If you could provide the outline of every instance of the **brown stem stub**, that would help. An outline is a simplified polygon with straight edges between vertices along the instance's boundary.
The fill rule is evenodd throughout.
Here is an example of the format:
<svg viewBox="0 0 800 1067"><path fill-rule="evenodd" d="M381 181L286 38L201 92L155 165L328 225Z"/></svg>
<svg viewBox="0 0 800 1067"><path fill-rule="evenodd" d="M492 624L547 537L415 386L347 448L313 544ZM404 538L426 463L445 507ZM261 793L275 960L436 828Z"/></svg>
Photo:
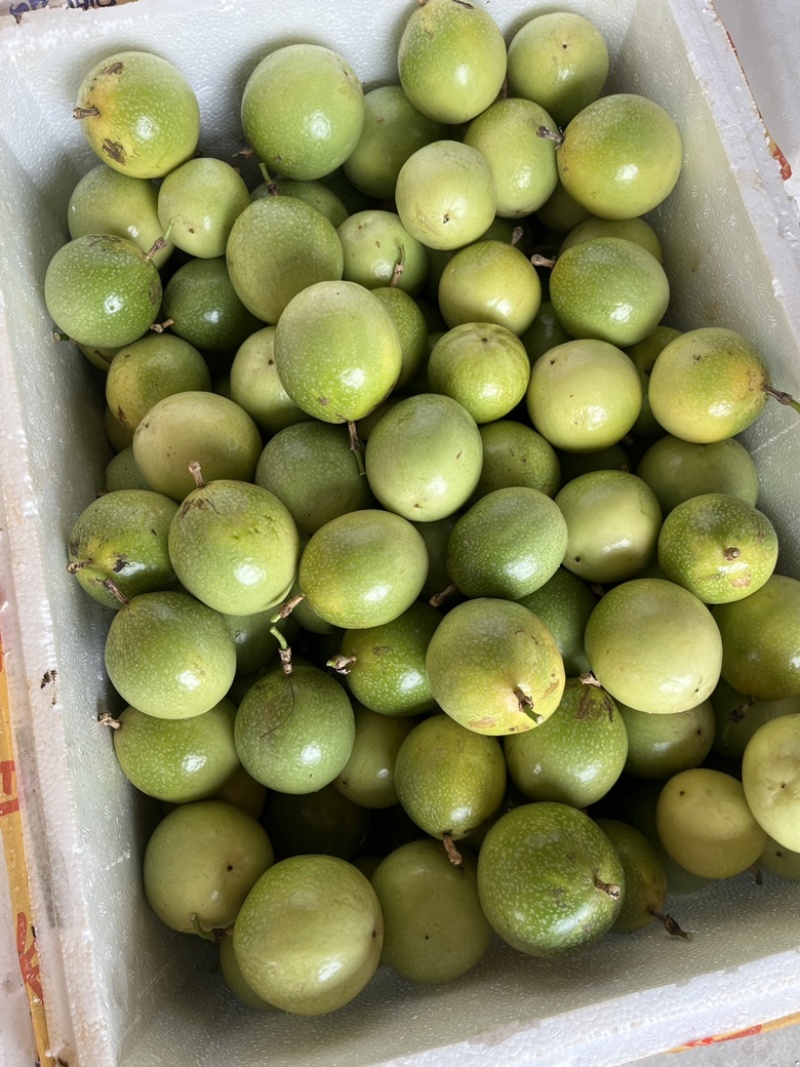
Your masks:
<svg viewBox="0 0 800 1067"><path fill-rule="evenodd" d="M445 833L442 838L445 850L451 863L457 866L461 864L463 859L462 855L458 850L450 834L449 833Z"/></svg>
<svg viewBox="0 0 800 1067"><path fill-rule="evenodd" d="M535 267L542 267L553 268L557 261L553 258L543 256L535 252L530 258L531 264Z"/></svg>
<svg viewBox="0 0 800 1067"><path fill-rule="evenodd" d="M352 655L345 655L340 653L333 656L326 661L326 665L341 674L345 675L350 673L350 667L357 661L357 657Z"/></svg>
<svg viewBox="0 0 800 1067"><path fill-rule="evenodd" d="M438 593L433 595L429 599L429 603L432 607L437 608L441 607L444 602L458 590L455 584L450 584L445 589Z"/></svg>
<svg viewBox="0 0 800 1067"><path fill-rule="evenodd" d="M293 673L292 654L291 647L287 645L286 647L281 647L279 650L279 658L284 674L289 675Z"/></svg>
<svg viewBox="0 0 800 1067"><path fill-rule="evenodd" d="M650 915L661 922L668 933L672 936L676 936L681 937L687 940L692 940L694 935L690 932L684 931L673 917L668 914L664 914L652 907L648 907L647 910Z"/></svg>
<svg viewBox="0 0 800 1067"><path fill-rule="evenodd" d="M511 236L511 242L512 247L516 247L522 239L524 232L523 227L517 225L513 230Z"/></svg>
<svg viewBox="0 0 800 1067"><path fill-rule="evenodd" d="M619 900L621 896L621 888L619 885L611 883L606 883L599 878L595 878L595 887L599 890L607 894L612 900Z"/></svg>
<svg viewBox="0 0 800 1067"><path fill-rule="evenodd" d="M741 551L738 547L732 546L727 548L723 551L723 555L726 561L733 561L741 556Z"/></svg>
<svg viewBox="0 0 800 1067"><path fill-rule="evenodd" d="M192 460L188 465L188 469L194 480L197 488L200 489L204 488L206 484L202 476L201 464L197 460Z"/></svg>
<svg viewBox="0 0 800 1067"><path fill-rule="evenodd" d="M129 603L129 599L124 595L112 578L107 578L102 583L105 589L111 593L123 606Z"/></svg>
<svg viewBox="0 0 800 1067"><path fill-rule="evenodd" d="M169 318L161 323L153 323L150 328L154 332L160 334L164 332L167 329L175 324L175 319Z"/></svg>
<svg viewBox="0 0 800 1067"><path fill-rule="evenodd" d="M747 696L745 700L736 705L729 713L729 718L732 723L738 723L742 721L748 712L757 701L753 696Z"/></svg>
<svg viewBox="0 0 800 1067"><path fill-rule="evenodd" d="M587 672L580 675L579 680L582 684L596 687L597 688L602 688L601 684L595 675L591 672Z"/></svg>
<svg viewBox="0 0 800 1067"><path fill-rule="evenodd" d="M394 288L398 286L399 282L403 275L405 268L405 249L402 243L399 247L399 253L398 258L394 265L393 271L389 283L389 287Z"/></svg>
<svg viewBox="0 0 800 1067"><path fill-rule="evenodd" d="M536 132L538 137L552 141L559 145L563 142L564 138L562 134L557 130L553 130L543 125L538 127Z"/></svg>
<svg viewBox="0 0 800 1067"><path fill-rule="evenodd" d="M118 731L122 726L118 719L114 718L110 713L105 712L99 716L97 720L98 724Z"/></svg>
<svg viewBox="0 0 800 1067"><path fill-rule="evenodd" d="M75 107L72 112L72 117L75 119L81 120L88 117L99 116L101 112L95 107L94 106L87 108Z"/></svg>
<svg viewBox="0 0 800 1067"><path fill-rule="evenodd" d="M305 599L305 595L299 592L280 606L276 615L272 618L271 622L277 622L288 617L294 609L301 601Z"/></svg>
<svg viewBox="0 0 800 1067"><path fill-rule="evenodd" d="M541 725L545 721L543 716L534 710L534 702L530 694L527 693L518 686L514 688L514 694L517 699L519 710L533 720L537 725Z"/></svg>

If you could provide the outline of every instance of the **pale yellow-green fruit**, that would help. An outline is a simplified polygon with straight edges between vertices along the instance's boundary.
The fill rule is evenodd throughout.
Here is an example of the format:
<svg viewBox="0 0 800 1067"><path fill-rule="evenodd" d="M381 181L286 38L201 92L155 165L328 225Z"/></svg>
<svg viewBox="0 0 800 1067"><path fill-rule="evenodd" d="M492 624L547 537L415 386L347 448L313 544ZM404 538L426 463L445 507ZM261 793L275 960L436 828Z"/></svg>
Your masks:
<svg viewBox="0 0 800 1067"><path fill-rule="evenodd" d="M656 810L657 831L663 847L671 858L691 873L707 878L726 878L741 873L757 861L766 841L766 834L756 821L748 806L742 784L732 776L716 770L697 767L682 772L670 778L660 793Z"/></svg>
<svg viewBox="0 0 800 1067"><path fill-rule="evenodd" d="M365 876L352 865L331 855L303 855L287 858L266 871L245 900L234 928L234 951L245 982L261 997L283 1010L302 1015L321 1015L335 1010L350 1002L376 973L383 942L383 919L377 896Z"/></svg>
<svg viewBox="0 0 800 1067"><path fill-rule="evenodd" d="M742 783L749 808L760 826L779 844L795 852L800 852L800 714L791 714L768 721L755 732L745 748L742 763Z"/></svg>
<svg viewBox="0 0 800 1067"><path fill-rule="evenodd" d="M203 157L189 160L166 176L158 191L158 214L164 233L169 232L172 243L191 255L202 258L214 258L224 255L229 234L235 220L249 204L249 191L240 174L229 163L210 157Z"/></svg>
<svg viewBox="0 0 800 1067"><path fill-rule="evenodd" d="M120 51L104 58L87 73L78 90L75 113L92 150L113 169L135 178L155 178L162 177L193 155L198 142L200 117L197 100L191 87L180 72L168 61L156 55L141 51Z"/></svg>
<svg viewBox="0 0 800 1067"><path fill-rule="evenodd" d="M314 180L329 174L344 162L358 143L364 120L363 92L357 75L344 58L330 49L317 44L299 43L277 48L260 62L249 77L242 95L241 118L245 134L256 154L270 170L292 179Z"/></svg>

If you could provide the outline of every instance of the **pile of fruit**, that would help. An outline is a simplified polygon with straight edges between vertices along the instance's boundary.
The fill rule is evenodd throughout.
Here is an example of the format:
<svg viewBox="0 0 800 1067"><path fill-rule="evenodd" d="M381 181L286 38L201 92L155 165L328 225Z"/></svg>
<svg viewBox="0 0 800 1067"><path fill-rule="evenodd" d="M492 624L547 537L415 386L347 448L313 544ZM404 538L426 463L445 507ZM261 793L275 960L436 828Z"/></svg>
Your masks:
<svg viewBox="0 0 800 1067"><path fill-rule="evenodd" d="M529 956L558 956L661 919L672 934L684 932L665 911L668 884L692 888L756 868L800 878L800 581L777 574L778 536L760 509L755 463L737 439L771 398L798 406L770 383L763 361L745 337L716 325L680 332L664 323L671 294L657 233L643 217L670 195L681 174L682 139L672 117L656 102L631 93L603 95L610 62L601 33L582 15L533 13L507 45L491 16L474 0L429 0L409 13L397 52L398 82L365 92L346 59L324 46L296 43L273 50L253 70L241 98L241 126L263 183L247 183L233 163L197 154L201 115L192 88L165 59L133 50L108 56L85 75L74 113L101 162L78 182L69 204L70 241L53 256L44 281L45 302L61 336L74 340L102 376L111 459L104 492L78 516L68 542L69 571L111 614L104 662L125 710L104 716L124 775L165 809L144 853L144 888L154 912L173 929L218 941L224 977L246 1003L304 1014L325 1014L353 1000L383 963L413 982L451 982L475 967L495 935Z"/></svg>

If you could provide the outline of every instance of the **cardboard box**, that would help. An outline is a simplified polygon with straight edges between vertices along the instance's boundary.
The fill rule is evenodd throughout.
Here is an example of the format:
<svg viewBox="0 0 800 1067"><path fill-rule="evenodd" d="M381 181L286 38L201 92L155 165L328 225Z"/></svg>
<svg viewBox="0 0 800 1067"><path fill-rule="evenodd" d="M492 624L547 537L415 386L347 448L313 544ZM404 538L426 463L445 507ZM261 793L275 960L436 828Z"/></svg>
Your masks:
<svg viewBox="0 0 800 1067"><path fill-rule="evenodd" d="M238 105L245 80L259 59L274 46L303 39L325 44L345 54L368 87L396 79L395 49L412 0L269 3L252 0L139 0L119 6L72 5L0 19L0 297L0 461L2 521L0 540L0 626L6 661L31 901L50 1054L69 1067L222 1067L409 1064L618 1064L711 1034L785 1017L800 1004L800 913L797 884L770 879L761 887L745 876L669 903L695 940L672 939L654 925L631 937L607 937L584 955L550 963L527 958L497 945L474 973L446 988L411 987L384 969L357 1000L336 1014L316 1019L253 1013L234 1002L214 969L214 950L197 939L170 933L151 913L139 888L142 848L155 816L154 805L133 793L116 765L108 734L95 720L113 697L102 666L107 614L86 597L65 570L65 544L72 521L99 489L109 454L102 431L102 397L91 367L70 346L54 344L41 290L46 265L67 236L66 205L77 179L96 162L70 114L82 75L95 61L120 48L149 48L179 66L196 90L202 111L201 148L225 159L242 146ZM743 77L713 8L706 0L562 0L560 7L589 13L608 40L613 72L606 91L629 90L653 97L675 117L685 141L685 167L674 194L651 217L663 239L673 298L667 321L680 328L720 324L742 332L764 352L776 386L800 395L800 324L796 210L786 196ZM792 411L773 404L746 436L763 480L760 503L776 524L783 548L778 571L800 578L800 426ZM508 36L543 5L539 0L494 0L486 6Z"/></svg>

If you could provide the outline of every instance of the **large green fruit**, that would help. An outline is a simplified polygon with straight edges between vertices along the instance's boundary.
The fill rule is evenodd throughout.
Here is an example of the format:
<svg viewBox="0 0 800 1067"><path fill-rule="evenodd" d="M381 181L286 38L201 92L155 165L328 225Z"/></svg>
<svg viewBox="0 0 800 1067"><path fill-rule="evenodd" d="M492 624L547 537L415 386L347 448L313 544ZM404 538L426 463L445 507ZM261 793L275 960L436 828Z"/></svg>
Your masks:
<svg viewBox="0 0 800 1067"><path fill-rule="evenodd" d="M193 155L198 142L200 118L199 107L194 92L180 72L171 64L159 56L139 51L122 51L104 58L87 73L78 91L75 113L92 149L109 167L133 177L148 179L162 177Z"/></svg>
<svg viewBox="0 0 800 1067"><path fill-rule="evenodd" d="M745 749L742 761L742 782L747 803L756 821L778 843L795 852L800 851L800 714L790 714L764 723L753 735Z"/></svg>
<svg viewBox="0 0 800 1067"><path fill-rule="evenodd" d="M108 235L86 235L64 244L50 260L44 279L44 297L47 309L57 326L76 342L93 346L117 348L130 344L142 336L155 321L162 300L162 288L158 270L137 245L125 238Z"/></svg>
<svg viewBox="0 0 800 1067"><path fill-rule="evenodd" d="M478 733L502 735L530 730L548 718L560 703L565 681L563 662L555 639L539 618L522 605L511 601L487 598L465 601L448 612L431 639L426 659L426 666L433 694L441 708L459 723Z"/></svg>
<svg viewBox="0 0 800 1067"><path fill-rule="evenodd" d="M291 179L313 180L329 174L344 162L358 143L364 119L363 93L359 79L346 60L329 48L313 44L299 43L280 47L268 55L256 66L245 85L241 106L241 119L245 134L256 154L271 170Z"/></svg>
<svg viewBox="0 0 800 1067"><path fill-rule="evenodd" d="M285 859L269 869L255 885L241 908L234 930L234 950L244 978L259 996L283 1010L303 1015L321 1015L335 1010L352 1000L370 980L378 967L383 941L383 920L377 896L365 876L352 865L334 856L304 855Z"/></svg>
<svg viewBox="0 0 800 1067"><path fill-rule="evenodd" d="M478 888L481 905L491 925L509 945L528 954L544 958L566 955L588 947L610 929L619 914L625 890L624 871L610 840L586 814L568 805L554 802L540 802L516 807L501 817L488 832L478 859Z"/></svg>

